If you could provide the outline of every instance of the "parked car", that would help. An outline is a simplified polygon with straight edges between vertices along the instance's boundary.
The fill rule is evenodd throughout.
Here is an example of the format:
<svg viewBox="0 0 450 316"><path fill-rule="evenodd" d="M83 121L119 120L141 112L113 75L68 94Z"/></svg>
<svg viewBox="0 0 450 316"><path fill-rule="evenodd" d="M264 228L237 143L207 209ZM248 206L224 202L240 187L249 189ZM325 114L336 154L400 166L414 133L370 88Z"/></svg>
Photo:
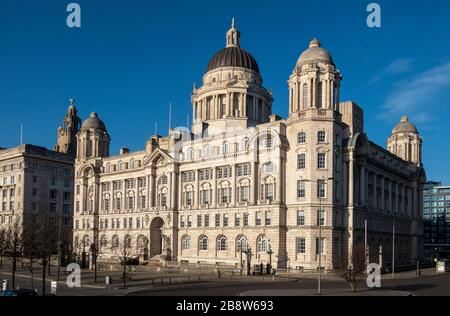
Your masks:
<svg viewBox="0 0 450 316"><path fill-rule="evenodd" d="M33 290L25 289L21 289L17 290L12 290L0 291L0 297L9 297L26 296L30 297L33 296L37 296L37 292Z"/></svg>

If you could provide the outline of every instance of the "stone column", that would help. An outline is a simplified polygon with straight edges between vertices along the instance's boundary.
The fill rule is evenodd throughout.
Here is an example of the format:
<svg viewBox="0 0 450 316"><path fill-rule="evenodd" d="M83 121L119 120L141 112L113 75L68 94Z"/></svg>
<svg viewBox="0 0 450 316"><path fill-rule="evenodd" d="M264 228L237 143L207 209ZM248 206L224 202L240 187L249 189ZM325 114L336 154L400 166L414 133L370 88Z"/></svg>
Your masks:
<svg viewBox="0 0 450 316"><path fill-rule="evenodd" d="M200 195L199 191L200 187L199 170L196 170L195 173L196 178L195 179L195 184L194 201L194 205L196 209L199 209L200 207L199 195Z"/></svg>
<svg viewBox="0 0 450 316"><path fill-rule="evenodd" d="M247 100L247 93L244 93L243 96L243 107L242 111L243 109L242 115L243 117L247 117L247 104L246 106Z"/></svg>
<svg viewBox="0 0 450 316"><path fill-rule="evenodd" d="M233 104L234 98L234 94L235 93L231 92L229 94L229 100L228 105L226 111L226 115L229 116L232 111Z"/></svg>
<svg viewBox="0 0 450 316"><path fill-rule="evenodd" d="M380 209L385 210L386 206L385 201L385 179L382 175L381 180L381 205Z"/></svg>
<svg viewBox="0 0 450 316"><path fill-rule="evenodd" d="M378 191L377 174L375 173L373 173L373 177L374 181L373 180L374 194L374 201L373 205L375 209L378 209Z"/></svg>
<svg viewBox="0 0 450 316"><path fill-rule="evenodd" d="M258 175L257 162L252 162L251 165L252 178L250 190L250 202L252 205L256 205L257 201L258 181L257 183Z"/></svg>
<svg viewBox="0 0 450 316"><path fill-rule="evenodd" d="M236 194L237 172L237 166L236 164L232 166L232 170L233 174L231 186L231 206L234 207L235 207L237 203Z"/></svg>
<svg viewBox="0 0 450 316"><path fill-rule="evenodd" d="M255 95L253 98L253 119L254 121L258 121L257 112L257 99Z"/></svg>
<svg viewBox="0 0 450 316"><path fill-rule="evenodd" d="M360 168L360 206L365 206L366 189L365 176L365 168L366 167L362 166Z"/></svg>
<svg viewBox="0 0 450 316"><path fill-rule="evenodd" d="M275 195L276 193L276 199L281 205L283 202L283 182L284 184L283 177L283 159L281 156L279 159L279 163L277 171L276 190Z"/></svg>
<svg viewBox="0 0 450 316"><path fill-rule="evenodd" d="M354 187L355 189L354 182L354 166L353 155L353 151L351 151L349 155L349 159L348 178L348 182L349 186L348 187L348 196L349 206L352 207L354 206Z"/></svg>

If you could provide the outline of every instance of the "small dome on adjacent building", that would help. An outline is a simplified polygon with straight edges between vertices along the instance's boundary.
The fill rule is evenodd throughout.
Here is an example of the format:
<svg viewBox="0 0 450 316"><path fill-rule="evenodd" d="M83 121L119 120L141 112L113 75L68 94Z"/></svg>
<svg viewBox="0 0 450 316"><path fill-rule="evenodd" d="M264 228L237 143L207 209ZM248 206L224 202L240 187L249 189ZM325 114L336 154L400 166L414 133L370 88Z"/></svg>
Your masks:
<svg viewBox="0 0 450 316"><path fill-rule="evenodd" d="M106 131L106 128L104 123L98 118L98 114L96 112L92 112L94 113L91 113L90 117L84 121L81 128L82 130L89 129L98 129Z"/></svg>
<svg viewBox="0 0 450 316"><path fill-rule="evenodd" d="M410 122L408 117L404 116L403 118L402 116L401 122L393 129L392 134L405 133L411 133L418 134L418 131L415 125L414 125Z"/></svg>
<svg viewBox="0 0 450 316"><path fill-rule="evenodd" d="M326 50L321 47L321 45L320 41L315 38L310 42L309 48L301 54L301 55L297 62L297 66L303 65L308 63L321 62L329 63L334 65L334 63L331 54Z"/></svg>

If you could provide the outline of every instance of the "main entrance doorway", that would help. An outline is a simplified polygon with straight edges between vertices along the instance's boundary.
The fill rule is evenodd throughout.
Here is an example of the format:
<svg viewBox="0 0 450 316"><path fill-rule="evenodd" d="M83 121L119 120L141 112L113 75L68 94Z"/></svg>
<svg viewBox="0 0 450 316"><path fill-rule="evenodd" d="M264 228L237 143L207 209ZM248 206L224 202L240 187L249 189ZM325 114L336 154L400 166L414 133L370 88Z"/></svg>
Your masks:
<svg viewBox="0 0 450 316"><path fill-rule="evenodd" d="M150 258L152 258L156 256L162 255L162 229L164 225L164 223L163 219L158 217L154 219L151 223L150 230Z"/></svg>

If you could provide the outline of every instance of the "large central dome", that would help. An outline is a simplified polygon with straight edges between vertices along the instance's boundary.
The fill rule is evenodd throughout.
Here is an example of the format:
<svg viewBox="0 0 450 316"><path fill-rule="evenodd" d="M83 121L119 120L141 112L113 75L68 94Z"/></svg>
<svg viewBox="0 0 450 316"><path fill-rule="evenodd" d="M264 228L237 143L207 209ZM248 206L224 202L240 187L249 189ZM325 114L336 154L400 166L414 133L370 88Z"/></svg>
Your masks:
<svg viewBox="0 0 450 316"><path fill-rule="evenodd" d="M240 47L233 46L231 47L227 47L223 49L214 55L208 64L207 72L222 67L237 67L246 68L254 71L259 73L259 67L254 57L249 53Z"/></svg>
<svg viewBox="0 0 450 316"><path fill-rule="evenodd" d="M240 47L240 33L235 27L233 18L232 28L227 32L227 46L223 49L216 53L212 58L208 64L206 72L209 72L215 69L225 67L234 67L245 68L253 71L260 74L259 67L254 57L244 49Z"/></svg>

